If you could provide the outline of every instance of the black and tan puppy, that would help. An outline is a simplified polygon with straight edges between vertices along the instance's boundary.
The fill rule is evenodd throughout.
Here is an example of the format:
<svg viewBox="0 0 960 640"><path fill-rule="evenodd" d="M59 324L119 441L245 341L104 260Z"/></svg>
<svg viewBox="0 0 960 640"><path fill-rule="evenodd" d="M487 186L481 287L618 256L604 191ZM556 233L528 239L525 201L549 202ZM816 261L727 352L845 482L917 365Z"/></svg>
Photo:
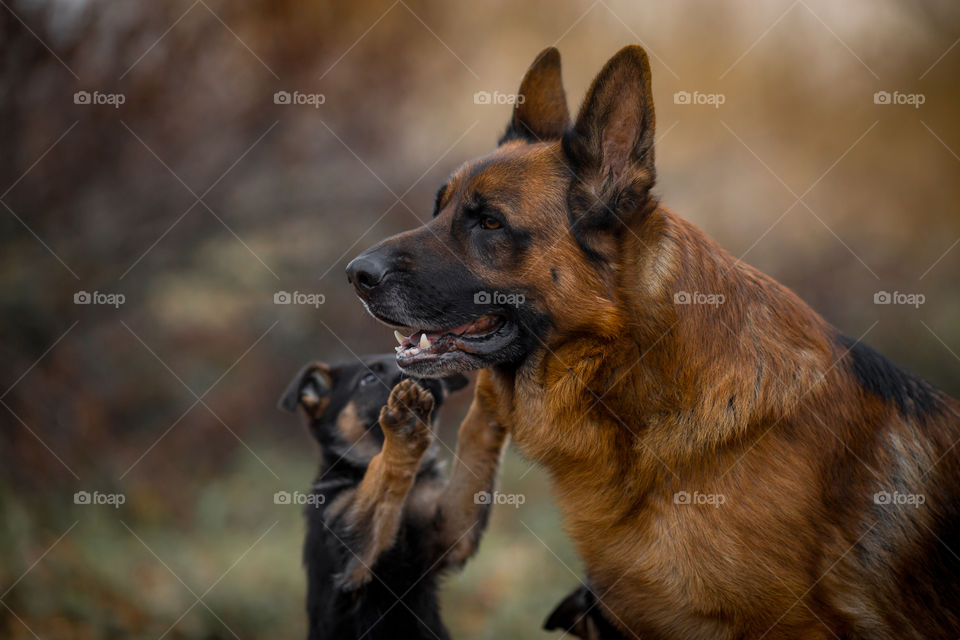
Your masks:
<svg viewBox="0 0 960 640"><path fill-rule="evenodd" d="M392 355L382 355L334 366L318 362L307 366L297 375L281 399L281 407L293 411L302 406L321 451L321 466L312 491L314 499L306 508L307 532L304 553L308 582L307 606L310 639L331 638L449 638L440 616L437 595L437 579L445 571L462 565L475 551L489 514L490 504L476 504L475 493L492 490L507 433L479 409L472 409L461 426L456 454L448 480L443 475L430 428L436 410L449 393L465 386L468 380L461 375L418 381L402 375Z"/></svg>

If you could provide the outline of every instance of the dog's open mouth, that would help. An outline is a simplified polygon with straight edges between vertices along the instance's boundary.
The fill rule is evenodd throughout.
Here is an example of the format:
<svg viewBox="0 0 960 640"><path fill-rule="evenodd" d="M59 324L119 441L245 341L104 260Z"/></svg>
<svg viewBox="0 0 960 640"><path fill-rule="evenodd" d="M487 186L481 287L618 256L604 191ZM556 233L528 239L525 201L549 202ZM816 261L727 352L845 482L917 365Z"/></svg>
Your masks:
<svg viewBox="0 0 960 640"><path fill-rule="evenodd" d="M396 348L398 364L402 367L407 367L441 358L446 354L454 352L463 352L467 354L481 354L489 351L492 344L508 323L502 315L489 314L453 328L441 329L404 329L405 334L396 329L394 333L399 344Z"/></svg>
<svg viewBox="0 0 960 640"><path fill-rule="evenodd" d="M523 325L508 312L495 311L464 322L465 314L451 314L447 326L442 318L431 322L428 326L425 320L407 316L402 319L389 317L368 305L368 309L374 317L395 330L395 336L399 344L396 348L396 361L405 374L422 378L436 378L483 368L515 359L519 353L518 342L522 336L521 329ZM464 323L454 326L455 321Z"/></svg>

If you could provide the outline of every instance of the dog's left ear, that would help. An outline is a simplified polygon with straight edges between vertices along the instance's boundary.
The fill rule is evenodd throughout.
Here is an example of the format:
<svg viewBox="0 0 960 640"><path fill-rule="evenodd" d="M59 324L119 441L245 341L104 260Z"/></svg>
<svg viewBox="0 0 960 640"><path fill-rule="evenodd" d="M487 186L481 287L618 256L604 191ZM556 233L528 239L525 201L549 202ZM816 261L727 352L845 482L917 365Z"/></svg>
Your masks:
<svg viewBox="0 0 960 640"><path fill-rule="evenodd" d="M610 59L592 83L574 125L563 137L563 150L576 176L569 194L569 203L577 228L585 230L611 228L644 203L655 181L654 148L655 118L651 87L651 73L647 55L640 46L626 46Z"/></svg>
<svg viewBox="0 0 960 640"><path fill-rule="evenodd" d="M328 403L332 387L332 370L327 364L318 361L307 364L294 378L289 384L281 396L279 403L279 407L291 412L295 412L298 405L302 406L309 416L315 419L321 416Z"/></svg>
<svg viewBox="0 0 960 640"><path fill-rule="evenodd" d="M518 139L533 143L560 139L569 124L569 114L561 74L560 54L556 48L550 47L540 53L525 74L516 98L512 118L499 144Z"/></svg>

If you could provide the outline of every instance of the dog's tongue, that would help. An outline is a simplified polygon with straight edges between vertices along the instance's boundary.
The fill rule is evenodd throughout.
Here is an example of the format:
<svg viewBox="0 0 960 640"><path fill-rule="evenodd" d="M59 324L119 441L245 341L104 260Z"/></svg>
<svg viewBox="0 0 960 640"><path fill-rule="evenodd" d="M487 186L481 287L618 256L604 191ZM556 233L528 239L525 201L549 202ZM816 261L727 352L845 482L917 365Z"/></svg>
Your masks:
<svg viewBox="0 0 960 640"><path fill-rule="evenodd" d="M465 336L488 333L495 328L498 321L497 315L487 315L451 329L425 333L431 342L445 334L451 334L461 336Z"/></svg>

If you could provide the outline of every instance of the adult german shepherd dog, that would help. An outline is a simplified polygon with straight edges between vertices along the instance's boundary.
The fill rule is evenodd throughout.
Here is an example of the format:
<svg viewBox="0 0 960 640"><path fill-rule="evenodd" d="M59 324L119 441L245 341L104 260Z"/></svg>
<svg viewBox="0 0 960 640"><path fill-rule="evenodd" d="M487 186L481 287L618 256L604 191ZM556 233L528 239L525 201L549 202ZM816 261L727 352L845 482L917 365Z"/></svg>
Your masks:
<svg viewBox="0 0 960 640"><path fill-rule="evenodd" d="M474 402L494 411L522 452L548 468L569 531L585 564L598 605L617 627L642 639L852 639L957 638L960 634L960 446L960 403L834 328L787 288L734 258L692 225L663 206L651 190L654 184L654 117L649 64L644 50L632 45L615 54L594 80L574 123L569 122L556 49L544 50L524 77L511 122L496 151L460 167L439 190L432 222L375 245L348 265L348 276L371 314L402 332L397 363L411 375L438 376L482 367ZM682 304L694 293L713 295L720 305Z"/></svg>

